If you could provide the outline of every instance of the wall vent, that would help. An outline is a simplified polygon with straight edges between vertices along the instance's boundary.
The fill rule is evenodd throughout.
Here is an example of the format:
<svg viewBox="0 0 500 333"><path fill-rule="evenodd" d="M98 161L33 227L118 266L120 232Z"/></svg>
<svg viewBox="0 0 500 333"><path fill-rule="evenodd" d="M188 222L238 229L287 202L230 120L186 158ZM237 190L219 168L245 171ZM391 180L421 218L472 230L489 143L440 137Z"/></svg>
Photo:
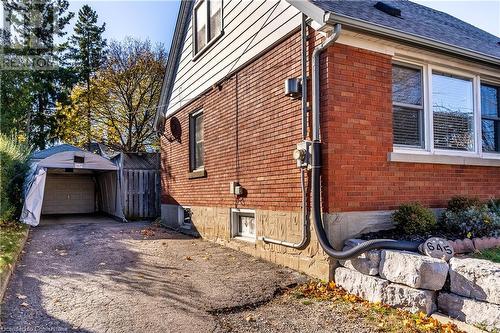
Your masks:
<svg viewBox="0 0 500 333"><path fill-rule="evenodd" d="M389 15L396 17L401 17L401 10L388 4L379 1L373 6L377 9Z"/></svg>

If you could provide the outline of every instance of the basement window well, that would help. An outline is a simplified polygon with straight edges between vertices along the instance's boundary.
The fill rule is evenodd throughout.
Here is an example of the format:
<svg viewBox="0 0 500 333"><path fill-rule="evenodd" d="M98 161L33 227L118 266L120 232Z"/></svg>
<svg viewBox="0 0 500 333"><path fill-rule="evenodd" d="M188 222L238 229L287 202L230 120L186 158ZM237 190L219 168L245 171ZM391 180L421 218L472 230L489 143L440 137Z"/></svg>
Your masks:
<svg viewBox="0 0 500 333"><path fill-rule="evenodd" d="M241 239L246 241L255 242L256 238L256 226L255 211L248 209L231 209L231 234L233 238Z"/></svg>
<svg viewBox="0 0 500 333"><path fill-rule="evenodd" d="M185 207L179 206L178 213L178 219L180 227L186 229L191 229L192 227L192 212L190 207Z"/></svg>

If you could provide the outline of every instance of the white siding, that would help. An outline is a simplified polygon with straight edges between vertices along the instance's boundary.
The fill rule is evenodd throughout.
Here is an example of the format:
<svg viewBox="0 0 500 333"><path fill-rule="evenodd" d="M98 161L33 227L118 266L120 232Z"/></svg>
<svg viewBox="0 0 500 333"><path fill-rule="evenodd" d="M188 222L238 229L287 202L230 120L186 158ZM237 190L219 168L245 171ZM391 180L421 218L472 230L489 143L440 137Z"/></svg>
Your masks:
<svg viewBox="0 0 500 333"><path fill-rule="evenodd" d="M301 16L299 11L283 0L279 1L275 0L224 0L223 19L223 25L224 35L197 59L193 62L192 45L192 25L188 28L183 46L183 50L175 78L175 82L173 87L169 104L166 114L170 115L196 97L212 85L220 80L233 71L238 68L282 38L299 26L301 21Z"/></svg>

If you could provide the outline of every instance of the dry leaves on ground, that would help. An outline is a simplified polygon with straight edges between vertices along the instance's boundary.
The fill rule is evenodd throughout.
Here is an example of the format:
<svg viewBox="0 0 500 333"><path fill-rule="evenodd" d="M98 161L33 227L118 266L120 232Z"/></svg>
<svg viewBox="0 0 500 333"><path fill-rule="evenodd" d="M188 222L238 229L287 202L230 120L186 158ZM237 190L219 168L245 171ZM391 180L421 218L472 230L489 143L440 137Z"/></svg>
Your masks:
<svg viewBox="0 0 500 333"><path fill-rule="evenodd" d="M356 315L361 316L376 324L381 331L388 332L407 332L422 333L426 332L439 333L462 333L453 323L443 324L421 312L416 314L400 309L396 309L384 304L378 303L371 303L347 292L341 288L336 286L334 282L325 283L317 281L311 281L292 290L290 294L298 298L307 298L319 301L347 302L352 304L352 308Z"/></svg>

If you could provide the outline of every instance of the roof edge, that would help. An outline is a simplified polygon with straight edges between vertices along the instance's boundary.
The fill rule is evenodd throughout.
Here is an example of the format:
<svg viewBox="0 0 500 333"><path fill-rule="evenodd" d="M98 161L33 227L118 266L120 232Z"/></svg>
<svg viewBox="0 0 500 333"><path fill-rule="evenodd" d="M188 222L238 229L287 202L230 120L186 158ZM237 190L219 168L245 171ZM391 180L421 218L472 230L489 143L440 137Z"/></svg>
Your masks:
<svg viewBox="0 0 500 333"><path fill-rule="evenodd" d="M390 28L370 22L343 15L328 12L325 18L328 24L333 25L339 23L349 27L373 34L381 35L402 41L420 45L430 48L448 52L468 58L470 58L498 66L500 66L500 58L493 57L483 53L478 52L451 44L442 42L432 39Z"/></svg>
<svg viewBox="0 0 500 333"><path fill-rule="evenodd" d="M484 62L491 65L500 66L500 58L495 57L451 44L442 42L432 39L390 28L374 23L331 12L326 12L322 9L309 1L299 0L285 0L297 9L312 19L318 24L320 28L313 26L316 30L325 31L329 31L334 24L339 23L358 30L391 38L408 43L420 45L439 51L443 51L478 61Z"/></svg>
<svg viewBox="0 0 500 333"><path fill-rule="evenodd" d="M193 0L183 0L180 5L173 37L168 58L163 82L154 122L154 128L158 129L159 122L161 118L161 115L168 106L173 87L173 85L183 49L183 44L185 35L190 22Z"/></svg>

